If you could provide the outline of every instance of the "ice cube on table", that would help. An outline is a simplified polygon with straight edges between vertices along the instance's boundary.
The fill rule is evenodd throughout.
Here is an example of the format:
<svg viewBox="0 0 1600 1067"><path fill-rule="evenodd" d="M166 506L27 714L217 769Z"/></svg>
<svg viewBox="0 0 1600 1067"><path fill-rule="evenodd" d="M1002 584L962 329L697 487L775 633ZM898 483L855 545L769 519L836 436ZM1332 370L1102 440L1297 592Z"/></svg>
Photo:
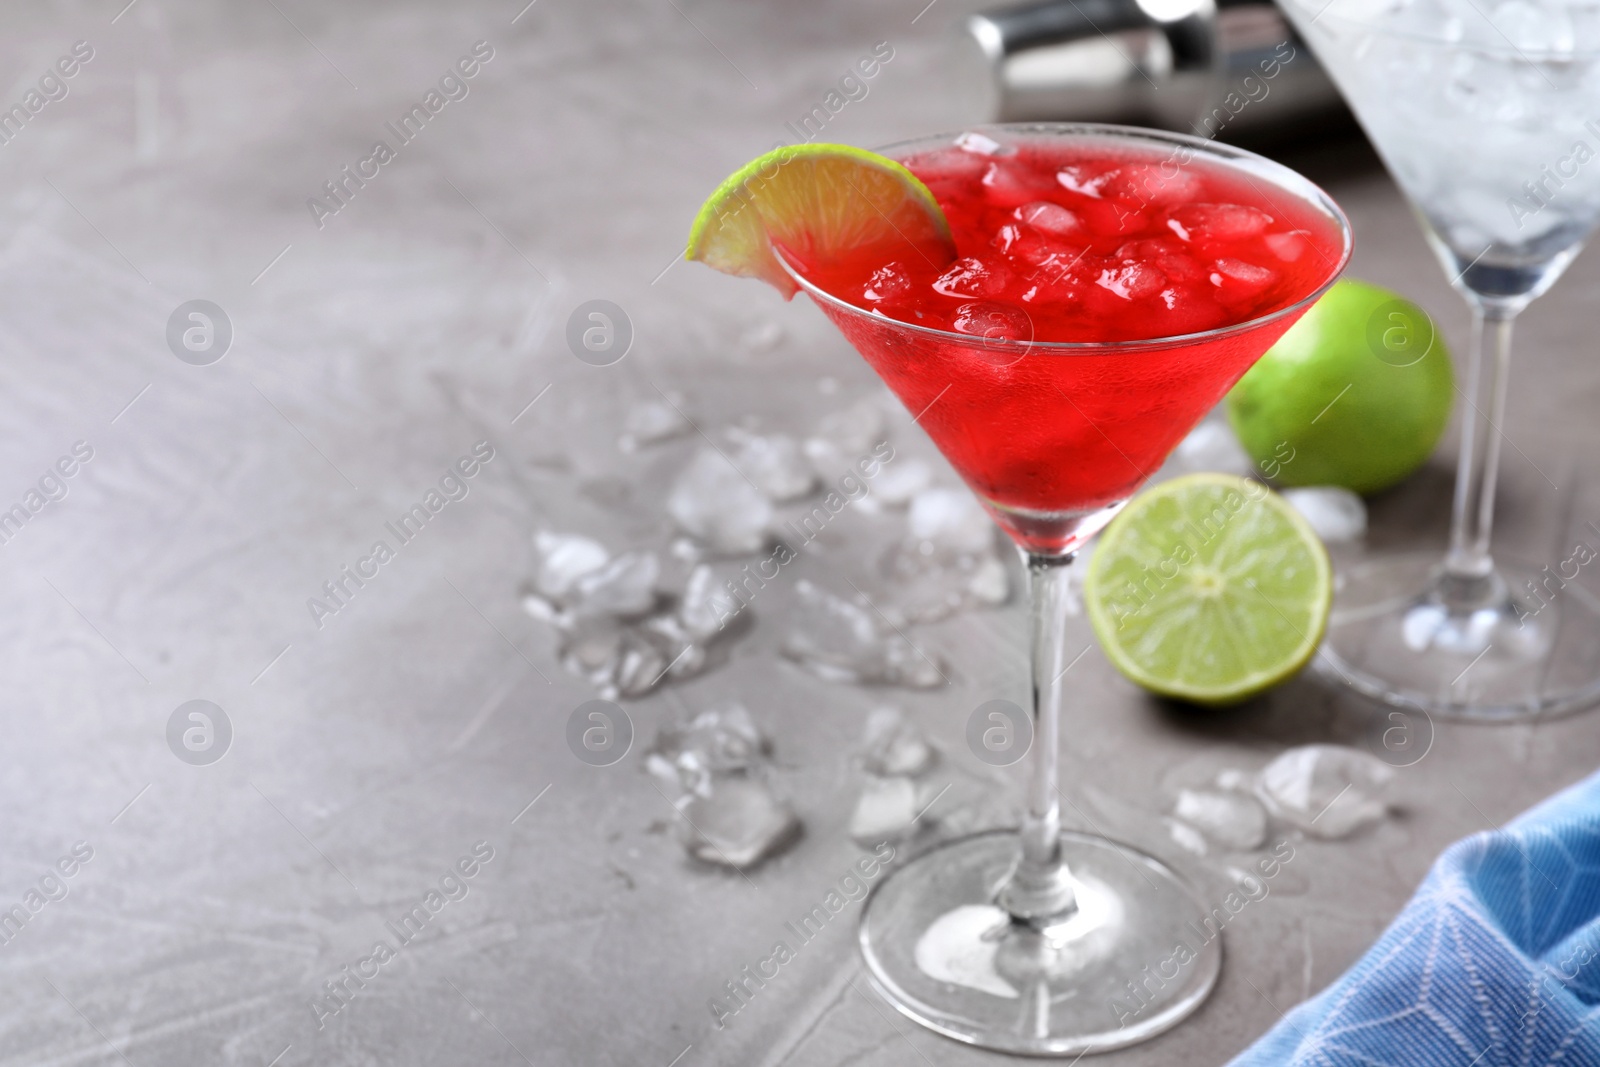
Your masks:
<svg viewBox="0 0 1600 1067"><path fill-rule="evenodd" d="M712 651L716 638L698 639L691 634L675 613L659 613L642 620L637 626L659 648L663 650L667 666L655 675L650 684L654 685L669 678L684 679L700 673L712 664Z"/></svg>
<svg viewBox="0 0 1600 1067"><path fill-rule="evenodd" d="M771 745L742 704L734 703L700 712L687 721L664 726L645 756L645 767L673 800L684 817L679 826L680 841L694 857L709 863L745 868L775 854L798 836L801 824L792 809L767 786L764 776Z"/></svg>
<svg viewBox="0 0 1600 1067"><path fill-rule="evenodd" d="M783 434L763 435L735 428L728 431L734 447L730 458L734 466L773 502L785 502L805 496L816 486L816 476L795 438Z"/></svg>
<svg viewBox="0 0 1600 1067"><path fill-rule="evenodd" d="M1387 805L1379 796L1395 774L1392 767L1364 751L1343 746L1316 744L1289 749L1271 762L1258 776L1256 791L1273 816L1316 838L1339 839L1381 821L1387 813Z"/></svg>
<svg viewBox="0 0 1600 1067"><path fill-rule="evenodd" d="M914 458L897 458L890 463L885 464L869 483L871 498L887 506L896 507L908 505L915 495L927 487L931 481L933 472L931 466L922 460Z"/></svg>
<svg viewBox="0 0 1600 1067"><path fill-rule="evenodd" d="M878 399L868 397L828 413L818 423L812 434L804 441L802 448L817 474L825 480L832 481L855 469L857 463L870 457L874 449L884 441L884 411Z"/></svg>
<svg viewBox="0 0 1600 1067"><path fill-rule="evenodd" d="M760 779L746 776L717 777L705 794L691 793L681 799L678 806L683 817L679 824L680 841L691 855L703 862L740 869L751 868L781 851L797 839L801 829L800 821L790 806L782 800Z"/></svg>
<svg viewBox="0 0 1600 1067"><path fill-rule="evenodd" d="M1209 841L1233 851L1249 851L1260 847L1266 839L1268 826L1267 815L1260 801L1248 794L1235 792L1183 789L1178 794L1173 813L1177 818L1197 830Z"/></svg>
<svg viewBox="0 0 1600 1067"><path fill-rule="evenodd" d="M1355 542L1365 535L1367 524L1367 510L1360 495L1342 487L1322 486L1286 489L1282 495L1309 524L1325 543L1332 544Z"/></svg>
<svg viewBox="0 0 1600 1067"><path fill-rule="evenodd" d="M653 552L635 551L617 556L601 566L579 576L572 587L576 610L588 613L599 612L622 615L642 613L652 607L656 599L656 582L660 572L659 560Z"/></svg>
<svg viewBox="0 0 1600 1067"><path fill-rule="evenodd" d="M869 713L864 732L862 753L863 765L869 774L880 776L915 776L929 769L937 759L935 750L922 733L911 723L900 709L890 706L881 706Z"/></svg>
<svg viewBox="0 0 1600 1067"><path fill-rule="evenodd" d="M969 490L950 488L930 488L916 494L912 499L908 519L910 539L928 544L925 555L941 549L959 552L981 552L993 549L995 528L991 519Z"/></svg>
<svg viewBox="0 0 1600 1067"><path fill-rule="evenodd" d="M529 590L523 604L533 614L556 626L562 635L556 655L566 669L590 681L605 699L642 696L666 680L692 677L719 661L720 646L743 628L727 626L728 608L715 598L715 578L709 566L695 568L682 595L675 599L656 590L657 566L653 553L628 553L588 575L585 580L607 579L595 587L591 600L574 595L558 604Z"/></svg>
<svg viewBox="0 0 1600 1067"><path fill-rule="evenodd" d="M1216 472L1247 476L1255 472L1255 464L1226 423L1219 420L1208 420L1201 423L1185 437L1173 454L1175 465L1185 472Z"/></svg>
<svg viewBox="0 0 1600 1067"><path fill-rule="evenodd" d="M858 845L869 850L886 841L904 841L944 823L926 815L951 784L926 777L891 776L868 776L863 785L850 821L849 834Z"/></svg>
<svg viewBox="0 0 1600 1067"><path fill-rule="evenodd" d="M747 708L735 702L700 712L686 721L663 726L646 754L646 768L666 785L688 792L704 792L710 789L712 776L757 771L770 753L770 741L757 727Z"/></svg>
<svg viewBox="0 0 1600 1067"><path fill-rule="evenodd" d="M1180 846L1193 853L1204 856L1209 850L1207 841L1203 834L1187 823L1173 818L1166 818L1164 822L1172 839Z"/></svg>
<svg viewBox="0 0 1600 1067"><path fill-rule="evenodd" d="M599 686L613 686L615 664L620 656L625 627L616 620L598 618L587 620L573 628L558 651L558 656L566 667L574 673L590 678Z"/></svg>
<svg viewBox="0 0 1600 1067"><path fill-rule="evenodd" d="M827 680L860 684L898 685L913 688L930 688L946 681L936 661L920 652L906 638L893 630L874 610L857 605L802 579L795 584L797 606L790 616L790 627L779 649L784 656Z"/></svg>
<svg viewBox="0 0 1600 1067"><path fill-rule="evenodd" d="M848 834L857 843L868 849L882 842L901 840L914 830L918 809L919 795L916 783L906 776L869 776L865 778L848 826Z"/></svg>
<svg viewBox="0 0 1600 1067"><path fill-rule="evenodd" d="M848 451L866 451L882 438L884 427L884 412L881 403L874 397L865 397L849 405L829 412L820 419L813 433L812 437L829 441Z"/></svg>
<svg viewBox="0 0 1600 1067"><path fill-rule="evenodd" d="M639 402L629 408L624 419L624 433L618 442L623 451L632 452L642 446L661 442L688 432L692 428L692 424L677 407L665 400L652 399Z"/></svg>
<svg viewBox="0 0 1600 1067"><path fill-rule="evenodd" d="M571 615L562 605L540 593L530 583L524 585L519 591L520 602L525 612L534 618L558 627L568 626L571 622Z"/></svg>
<svg viewBox="0 0 1600 1067"><path fill-rule="evenodd" d="M730 553L756 552L765 544L774 513L771 502L723 456L711 449L699 450L674 483L667 501L667 510L680 528L715 551Z"/></svg>
<svg viewBox="0 0 1600 1067"><path fill-rule="evenodd" d="M930 543L909 541L891 550L885 560L885 570L896 581L882 610L898 624L936 622L974 607L993 607L1004 603L1010 598L1011 578L1004 562L991 550L975 553L941 551L925 555L918 549Z"/></svg>
<svg viewBox="0 0 1600 1067"><path fill-rule="evenodd" d="M631 552L613 558L600 542L578 535L539 531L534 535L535 577L521 592L522 605L530 615L558 626L569 626L576 616L587 614L626 614L644 612L654 603L659 564L653 553Z"/></svg>
<svg viewBox="0 0 1600 1067"><path fill-rule="evenodd" d="M1010 577L1003 561L996 556L990 555L979 559L966 585L967 592L977 603L992 606L997 606L1006 602L1010 595Z"/></svg>
<svg viewBox="0 0 1600 1067"><path fill-rule="evenodd" d="M534 587L538 593L553 599L562 599L571 592L581 578L603 567L610 559L610 552L599 542L580 535L538 531L533 536L536 564Z"/></svg>
<svg viewBox="0 0 1600 1067"><path fill-rule="evenodd" d="M884 557L883 569L896 580L884 610L898 622L934 622L971 607L999 605L1010 598L1010 575L997 553L993 523L972 494L963 489L933 488L915 494L908 516L908 537Z"/></svg>
<svg viewBox="0 0 1600 1067"><path fill-rule="evenodd" d="M670 662L664 650L643 631L609 616L594 616L579 621L565 633L557 655L565 668L591 681L603 698L638 697L653 688L667 671Z"/></svg>
<svg viewBox="0 0 1600 1067"><path fill-rule="evenodd" d="M1235 792L1249 790L1251 787L1252 777L1244 771L1236 768L1225 768L1216 774L1215 783L1218 788L1226 791Z"/></svg>
<svg viewBox="0 0 1600 1067"><path fill-rule="evenodd" d="M733 610L718 583L714 572L709 565L701 564L692 570L682 593L675 616L690 640L703 641L712 638L726 627L728 614Z"/></svg>

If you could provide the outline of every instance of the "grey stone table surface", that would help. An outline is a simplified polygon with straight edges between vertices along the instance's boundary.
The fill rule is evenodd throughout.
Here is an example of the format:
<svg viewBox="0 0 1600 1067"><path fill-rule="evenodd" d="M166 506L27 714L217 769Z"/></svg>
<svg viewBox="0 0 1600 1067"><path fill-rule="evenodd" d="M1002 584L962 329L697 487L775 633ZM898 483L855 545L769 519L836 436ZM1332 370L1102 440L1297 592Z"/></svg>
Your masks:
<svg viewBox="0 0 1600 1067"><path fill-rule="evenodd" d="M630 703L635 750L610 768L582 765L563 742L568 714L595 691L557 663L553 632L518 606L536 529L583 532L618 550L668 545L663 489L697 445L694 436L628 454L616 444L629 405L670 392L708 432L739 423L793 434L882 389L815 310L675 260L697 202L725 173L774 142L880 41L894 57L828 125L828 138L870 145L974 121L940 58L959 0L789 4L705 0L196 4L69 0L0 11L0 104L29 114L0 146L0 503L29 515L0 548L0 693L6 724L0 795L0 907L24 909L0 945L0 1063L8 1065L812 1065L1000 1062L900 1020L866 986L844 915L719 1030L707 1002L831 889L861 853L845 835L863 715L885 702L906 709L981 804L1004 810L1018 797L1018 770L987 771L962 748L965 715L984 699L1024 699L1024 615L1016 601L910 631L949 679L931 691L870 690L818 680L775 654L794 582L773 583L726 665ZM1600 719L1585 715L1535 727L1437 730L1430 752L1395 780L1396 817L1349 842L1303 844L1271 894L1228 928L1221 986L1183 1027L1104 1063L1221 1063L1359 956L1449 840L1497 824L1600 763ZM1071 824L1100 826L1167 857L1212 893L1227 888L1224 864L1177 850L1160 821L1175 788L1226 767L1255 770L1288 745L1318 740L1364 743L1376 713L1303 679L1235 711L1199 716L1143 697L1091 649L1075 670L1065 754ZM1555 561L1572 525L1600 513L1589 485L1600 379L1592 326L1600 262L1588 256L1526 318L1508 432L1501 545ZM691 862L673 836L674 811L641 769L640 754L665 720L735 699L774 737L775 779L807 827L790 851L743 876ZM1395 190L1363 148L1340 144L1295 159L1346 205L1358 235L1354 273L1403 288L1436 314L1459 349L1464 316ZM483 440L494 450L468 487L335 613L315 619L306 605ZM331 1017L311 1005L465 858L467 891ZM1450 466L1444 449L1430 469L1373 504L1372 549L1440 543ZM903 517L847 513L792 571L834 591L874 580L871 551ZM572 309L599 297L624 307L635 333L628 357L603 369L575 360L564 339ZM203 367L174 357L166 329L180 303L215 302L233 326L226 356ZM195 767L168 747L168 719L188 700L213 701L232 727L223 759ZM474 59L420 135L405 143L387 134L464 56ZM349 166L370 176L322 212L306 205ZM889 438L954 479L903 414ZM394 157L364 166L381 138Z"/></svg>

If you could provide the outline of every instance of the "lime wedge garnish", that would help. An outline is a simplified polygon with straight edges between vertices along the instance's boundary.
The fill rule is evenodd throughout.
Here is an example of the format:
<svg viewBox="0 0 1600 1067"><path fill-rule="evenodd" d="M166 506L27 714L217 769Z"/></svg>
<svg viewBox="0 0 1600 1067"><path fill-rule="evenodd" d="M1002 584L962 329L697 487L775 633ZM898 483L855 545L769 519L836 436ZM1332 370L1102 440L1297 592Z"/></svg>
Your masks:
<svg viewBox="0 0 1600 1067"><path fill-rule="evenodd" d="M1331 565L1317 534L1286 501L1257 483L1230 475L1206 473L1177 478L1140 494L1106 527L1085 578L1085 599L1091 623L1109 660L1130 680L1158 694L1206 705L1234 704L1284 681L1310 661L1325 631L1332 600Z"/></svg>
<svg viewBox="0 0 1600 1067"><path fill-rule="evenodd" d="M917 251L941 266L955 256L947 220L928 188L900 163L855 147L825 144L805 144L779 148L752 161L723 182L701 208L689 236L686 258L701 261L725 273L762 279L790 298L799 288L776 260L774 243L806 263L822 264L867 246L883 246L885 260Z"/></svg>

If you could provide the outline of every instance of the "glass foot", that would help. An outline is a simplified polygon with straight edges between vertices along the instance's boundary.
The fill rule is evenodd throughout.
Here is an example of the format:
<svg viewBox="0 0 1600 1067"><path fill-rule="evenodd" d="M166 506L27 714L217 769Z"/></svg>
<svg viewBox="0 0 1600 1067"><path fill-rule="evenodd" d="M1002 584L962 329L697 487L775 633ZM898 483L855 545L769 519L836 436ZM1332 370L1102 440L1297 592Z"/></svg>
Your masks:
<svg viewBox="0 0 1600 1067"><path fill-rule="evenodd" d="M880 884L867 900L859 930L860 945L874 986L899 1011L928 1028L964 1043L1009 1053L1056 1056L1126 1047L1165 1031L1195 1010L1214 987L1222 961L1219 924L1172 870L1147 855L1099 837L1063 832L1063 854L1075 884L1078 908L1061 920L1038 927L1014 922L994 901L1019 856L1017 834L1001 831L959 839L915 858Z"/></svg>
<svg viewBox="0 0 1600 1067"><path fill-rule="evenodd" d="M1327 681L1347 685L1368 697L1391 705L1417 707L1444 718L1486 722L1526 721L1576 712L1600 702L1600 601L1573 582L1563 580L1553 567L1540 569L1504 563L1486 577L1467 584L1441 575L1438 553L1417 553L1363 564L1339 571L1329 630L1317 660L1317 672Z"/></svg>

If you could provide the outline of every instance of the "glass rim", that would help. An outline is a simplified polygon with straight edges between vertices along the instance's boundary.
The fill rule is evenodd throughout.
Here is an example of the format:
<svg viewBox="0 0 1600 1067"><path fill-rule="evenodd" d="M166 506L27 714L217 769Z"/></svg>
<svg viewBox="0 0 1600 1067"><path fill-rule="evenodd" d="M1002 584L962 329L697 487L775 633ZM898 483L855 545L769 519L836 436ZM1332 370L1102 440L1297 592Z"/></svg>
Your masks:
<svg viewBox="0 0 1600 1067"><path fill-rule="evenodd" d="M1110 341L1055 341L992 339L905 322L853 305L815 285L788 262L781 250L774 245L773 253L783 270L815 301L877 325L896 328L967 347L978 345L990 350L1029 352L1034 351L1092 354L1111 352L1159 350L1196 345L1247 333L1285 317L1303 312L1336 282L1351 259L1354 237L1348 218L1333 199L1317 185L1289 167L1247 150L1182 133L1133 126L1087 122L1021 122L977 125L954 131L895 142L872 150L898 161L898 154L912 148L948 145L964 133L998 132L1005 134L1032 133L1061 137L1085 136L1130 143L1186 148L1244 170L1238 163L1246 163L1260 175L1273 175L1279 188L1320 210L1333 221L1343 241L1337 261L1322 282L1300 300L1270 312L1239 322L1195 333Z"/></svg>

